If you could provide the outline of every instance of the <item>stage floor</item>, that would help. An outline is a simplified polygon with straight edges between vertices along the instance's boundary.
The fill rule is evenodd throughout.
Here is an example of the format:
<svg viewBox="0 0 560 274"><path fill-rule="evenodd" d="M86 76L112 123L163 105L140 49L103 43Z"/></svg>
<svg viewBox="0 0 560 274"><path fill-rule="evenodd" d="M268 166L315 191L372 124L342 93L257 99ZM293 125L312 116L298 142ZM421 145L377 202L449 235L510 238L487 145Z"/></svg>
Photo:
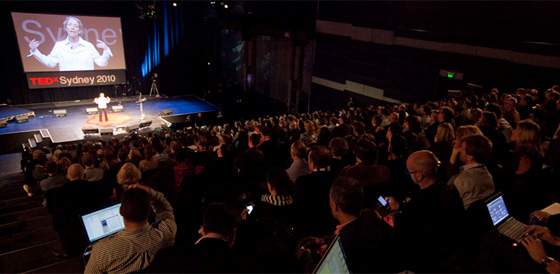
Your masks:
<svg viewBox="0 0 560 274"><path fill-rule="evenodd" d="M0 128L0 135L18 133L32 131L48 130L53 138L52 141L56 143L83 139L82 128L108 128L120 126L125 126L140 121L140 105L136 103L123 103L123 112L115 113L109 113L109 123L98 123L98 115L88 115L85 110L88 107L95 107L92 101L92 105L87 105L64 107L67 111L67 117L57 118L52 112L53 108L41 109L34 109L36 117L31 119L27 122L19 124L14 121L9 123L6 128ZM171 110L173 115L182 115L196 113L218 111L217 107L197 97L188 97L151 99L143 103L143 107L145 116L144 121L152 120L152 127L158 127L162 124L159 118L161 112L165 110ZM114 99L110 105L116 105L119 101ZM60 138L54 138L53 134L60 135Z"/></svg>

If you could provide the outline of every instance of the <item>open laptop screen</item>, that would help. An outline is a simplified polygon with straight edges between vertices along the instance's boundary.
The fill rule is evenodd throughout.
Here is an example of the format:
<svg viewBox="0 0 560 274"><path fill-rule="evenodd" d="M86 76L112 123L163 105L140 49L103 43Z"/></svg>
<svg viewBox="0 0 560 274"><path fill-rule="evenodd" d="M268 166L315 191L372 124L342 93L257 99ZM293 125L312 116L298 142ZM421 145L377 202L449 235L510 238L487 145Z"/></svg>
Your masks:
<svg viewBox="0 0 560 274"><path fill-rule="evenodd" d="M88 238L90 242L94 242L101 239L118 232L124 229L124 221L122 217L119 212L121 204L120 203L88 214L82 216L82 221L87 233Z"/></svg>
<svg viewBox="0 0 560 274"><path fill-rule="evenodd" d="M346 261L342 248L339 237L336 237L333 241L320 262L319 263L314 272L315 273L323 274L336 273L350 273Z"/></svg>
<svg viewBox="0 0 560 274"><path fill-rule="evenodd" d="M486 204L491 218L494 225L498 224L502 221L509 217L509 214L502 195L499 195L494 199L490 201Z"/></svg>

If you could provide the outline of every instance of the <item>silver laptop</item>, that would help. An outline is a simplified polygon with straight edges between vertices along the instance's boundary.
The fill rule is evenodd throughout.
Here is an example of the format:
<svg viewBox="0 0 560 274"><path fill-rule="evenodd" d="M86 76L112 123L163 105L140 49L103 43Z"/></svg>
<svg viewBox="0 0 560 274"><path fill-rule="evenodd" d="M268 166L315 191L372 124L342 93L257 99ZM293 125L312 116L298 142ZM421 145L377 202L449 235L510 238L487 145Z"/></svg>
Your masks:
<svg viewBox="0 0 560 274"><path fill-rule="evenodd" d="M344 253L340 241L340 239L337 235L332 241L319 263L316 267L313 273L324 274L336 273L339 274L350 273Z"/></svg>
<svg viewBox="0 0 560 274"><path fill-rule="evenodd" d="M502 194L498 194L487 200L486 205L493 224L497 229L499 233L515 241L520 241L524 234L528 226L512 217L509 213Z"/></svg>
<svg viewBox="0 0 560 274"><path fill-rule="evenodd" d="M90 243L93 243L118 232L124 230L124 220L120 213L120 208L121 204L119 203L85 215L81 216L83 224L87 234Z"/></svg>

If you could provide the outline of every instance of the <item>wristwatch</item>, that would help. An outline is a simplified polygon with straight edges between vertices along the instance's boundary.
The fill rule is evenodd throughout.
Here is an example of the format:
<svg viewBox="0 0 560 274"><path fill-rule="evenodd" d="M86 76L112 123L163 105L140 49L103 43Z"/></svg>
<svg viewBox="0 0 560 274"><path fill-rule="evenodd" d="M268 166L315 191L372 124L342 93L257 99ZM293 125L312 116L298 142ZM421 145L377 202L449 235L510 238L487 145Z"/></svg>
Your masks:
<svg viewBox="0 0 560 274"><path fill-rule="evenodd" d="M547 256L545 256L542 260L541 258L540 264L546 267L552 262L556 260L555 259L551 257Z"/></svg>

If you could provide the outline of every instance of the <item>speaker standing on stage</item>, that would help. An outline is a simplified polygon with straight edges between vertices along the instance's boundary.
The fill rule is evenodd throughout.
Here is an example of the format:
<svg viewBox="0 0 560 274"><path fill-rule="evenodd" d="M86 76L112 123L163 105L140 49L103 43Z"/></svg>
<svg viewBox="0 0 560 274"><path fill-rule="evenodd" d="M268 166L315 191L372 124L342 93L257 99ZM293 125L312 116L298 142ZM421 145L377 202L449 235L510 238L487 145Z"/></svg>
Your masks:
<svg viewBox="0 0 560 274"><path fill-rule="evenodd" d="M95 98L94 101L98 106L99 114L99 121L102 122L102 113L104 113L106 123L108 121L107 110L108 104L109 104L111 100L108 96L106 98L104 94L105 93L101 93L100 92L99 97Z"/></svg>

